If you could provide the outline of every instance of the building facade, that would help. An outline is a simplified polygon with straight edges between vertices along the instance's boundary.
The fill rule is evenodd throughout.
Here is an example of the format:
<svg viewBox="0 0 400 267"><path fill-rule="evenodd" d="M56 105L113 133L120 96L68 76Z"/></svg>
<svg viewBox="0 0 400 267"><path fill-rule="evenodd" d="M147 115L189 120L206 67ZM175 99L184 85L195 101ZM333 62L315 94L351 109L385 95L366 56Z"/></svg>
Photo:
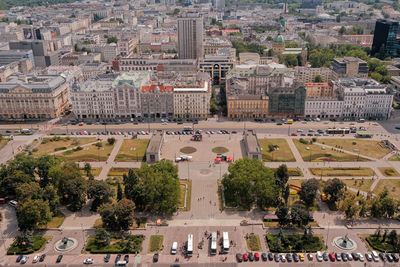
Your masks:
<svg viewBox="0 0 400 267"><path fill-rule="evenodd" d="M368 67L367 62L364 61L358 58L352 57L346 57L342 58L336 58L331 62L332 76L332 80L336 80L340 78L367 78L368 76Z"/></svg>
<svg viewBox="0 0 400 267"><path fill-rule="evenodd" d="M235 59L232 55L229 49L219 49L216 55L205 55L204 59L199 59L199 70L202 72L209 73L211 78L214 85L218 85L224 83L227 73L234 68L235 64Z"/></svg>
<svg viewBox="0 0 400 267"><path fill-rule="evenodd" d="M319 68L298 67L297 67L295 67L295 76L298 81L304 83L310 83L314 82L315 78L317 75L321 76L323 82L328 82L333 79L332 78L332 70L328 68L323 67Z"/></svg>
<svg viewBox="0 0 400 267"><path fill-rule="evenodd" d="M400 40L397 37L398 30L399 26L399 22L394 20L382 19L378 19L376 22L372 46L371 51L371 55L375 56L380 53L380 50L383 49L384 57L398 57L400 53L399 44Z"/></svg>
<svg viewBox="0 0 400 267"><path fill-rule="evenodd" d="M146 85L142 86L141 91L141 106L143 117L148 118L148 117L155 118L161 118L172 117L174 113L174 109L173 86L165 86L162 84L154 84L150 85Z"/></svg>
<svg viewBox="0 0 400 267"><path fill-rule="evenodd" d="M331 97L333 94L333 88L329 83L325 82L323 83L304 83L304 85L306 89L306 96L309 97L319 98L322 97Z"/></svg>
<svg viewBox="0 0 400 267"><path fill-rule="evenodd" d="M178 17L178 54L180 59L195 59L202 58L203 54L203 18L197 13L183 13L179 19Z"/></svg>
<svg viewBox="0 0 400 267"><path fill-rule="evenodd" d="M269 100L268 96L264 95L236 95L238 96L232 95L227 97L227 114L228 118L232 119L247 118L266 118L268 114L268 104Z"/></svg>
<svg viewBox="0 0 400 267"><path fill-rule="evenodd" d="M11 76L7 82L0 83L0 120L7 120L14 119L23 120L41 120L57 118L69 107L69 86L64 77L60 75L44 75L40 76Z"/></svg>
<svg viewBox="0 0 400 267"><path fill-rule="evenodd" d="M303 117L305 108L306 91L305 87L294 83L292 87L280 87L272 89L269 94L269 112L268 112L270 116L291 117Z"/></svg>
<svg viewBox="0 0 400 267"><path fill-rule="evenodd" d="M305 117L310 118L341 118L342 116L344 101L337 98L331 97L317 98L311 97L307 97L305 103L305 109L304 113Z"/></svg>

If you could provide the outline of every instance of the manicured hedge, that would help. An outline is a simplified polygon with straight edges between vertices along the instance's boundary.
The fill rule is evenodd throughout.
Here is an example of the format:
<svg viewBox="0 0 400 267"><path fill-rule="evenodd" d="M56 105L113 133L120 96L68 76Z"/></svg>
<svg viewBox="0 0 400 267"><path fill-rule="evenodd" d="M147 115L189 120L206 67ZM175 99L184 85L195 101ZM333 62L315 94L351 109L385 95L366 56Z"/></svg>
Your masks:
<svg viewBox="0 0 400 267"><path fill-rule="evenodd" d="M30 254L41 249L46 243L47 239L45 237L41 236L34 236L34 238L33 247L29 248L21 248L17 246L15 240L13 243L10 247L7 252L7 255L20 254Z"/></svg>

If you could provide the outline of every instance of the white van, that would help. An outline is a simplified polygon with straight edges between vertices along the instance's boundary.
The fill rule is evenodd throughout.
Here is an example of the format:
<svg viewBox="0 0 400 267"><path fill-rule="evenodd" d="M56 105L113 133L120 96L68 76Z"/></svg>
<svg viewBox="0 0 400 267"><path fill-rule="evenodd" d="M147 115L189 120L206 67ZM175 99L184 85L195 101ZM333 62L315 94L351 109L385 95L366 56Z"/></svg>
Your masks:
<svg viewBox="0 0 400 267"><path fill-rule="evenodd" d="M171 254L174 255L177 253L178 242L177 244L177 242L173 242L171 249Z"/></svg>
<svg viewBox="0 0 400 267"><path fill-rule="evenodd" d="M377 252L376 251L372 251L372 257L374 261L374 262L378 262L379 260L379 256Z"/></svg>

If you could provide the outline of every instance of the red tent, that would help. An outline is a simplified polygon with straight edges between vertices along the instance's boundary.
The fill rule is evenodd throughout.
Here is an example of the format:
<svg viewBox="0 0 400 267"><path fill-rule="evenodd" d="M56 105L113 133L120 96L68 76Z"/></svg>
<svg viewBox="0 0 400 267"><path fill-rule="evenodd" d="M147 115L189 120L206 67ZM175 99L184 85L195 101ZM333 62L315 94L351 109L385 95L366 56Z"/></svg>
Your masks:
<svg viewBox="0 0 400 267"><path fill-rule="evenodd" d="M222 159L220 158L216 158L215 161L217 162L221 162Z"/></svg>
<svg viewBox="0 0 400 267"><path fill-rule="evenodd" d="M233 161L233 159L231 157L227 157L226 161L227 160L229 162Z"/></svg>

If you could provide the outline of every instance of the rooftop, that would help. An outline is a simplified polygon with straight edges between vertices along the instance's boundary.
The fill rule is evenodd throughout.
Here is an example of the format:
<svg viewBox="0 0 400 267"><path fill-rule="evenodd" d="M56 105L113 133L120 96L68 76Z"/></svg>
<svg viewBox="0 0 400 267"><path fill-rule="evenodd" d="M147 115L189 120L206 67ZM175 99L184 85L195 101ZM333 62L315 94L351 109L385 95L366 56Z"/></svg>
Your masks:
<svg viewBox="0 0 400 267"><path fill-rule="evenodd" d="M153 154L158 153L159 153L163 137L163 131L161 130L157 130L153 135L150 140L149 144L146 150L146 154L149 153Z"/></svg>

